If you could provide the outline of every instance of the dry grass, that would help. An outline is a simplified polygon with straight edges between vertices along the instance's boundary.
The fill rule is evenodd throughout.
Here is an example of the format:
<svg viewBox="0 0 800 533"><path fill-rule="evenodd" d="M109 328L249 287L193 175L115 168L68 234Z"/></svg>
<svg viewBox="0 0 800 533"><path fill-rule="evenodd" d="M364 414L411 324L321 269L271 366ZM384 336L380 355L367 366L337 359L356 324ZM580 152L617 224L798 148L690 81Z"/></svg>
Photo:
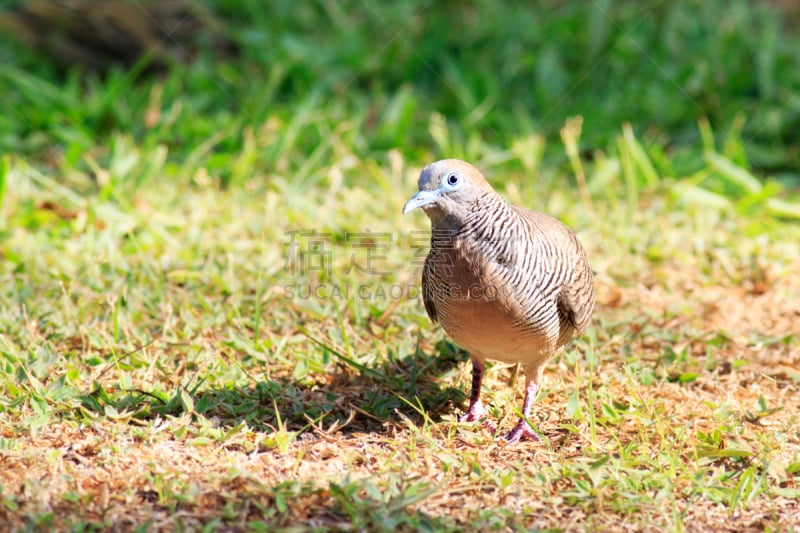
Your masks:
<svg viewBox="0 0 800 533"><path fill-rule="evenodd" d="M239 191L163 186L135 193L130 206L91 198L74 206L58 195L33 207L38 223L19 224L6 249L27 269L9 274L3 286L6 333L0 335L3 375L1 524L20 529L188 529L271 530L290 528L391 530L527 529L582 530L791 530L799 520L800 436L796 428L800 395L800 283L797 227L772 220L687 206L657 188L639 199L633 212L595 197L595 213L571 202L572 190L533 191L521 174L509 175L505 195L556 214L580 230L598 274L598 307L593 329L549 366L533 420L546 442L505 445L481 428L455 422L469 384L467 357L432 327L415 299L314 298L287 297L288 286L314 280L283 269L285 230L330 229L334 279L343 286L417 283L408 235L425 227L425 221L399 215L399 206L412 191L415 170L400 167L356 166L351 175L374 174L372 186L344 185L334 168L327 175L331 185L293 193L256 183ZM385 258L391 274L343 273L352 251L339 235L364 228L394 234ZM489 369L484 391L492 414L504 429L512 423L523 391L507 387L512 370L498 364ZM19 166L7 207L12 221L32 216L25 195L43 195L40 185Z"/></svg>
<svg viewBox="0 0 800 533"><path fill-rule="evenodd" d="M0 271L0 530L469 531L485 530L796 531L800 490L800 339L800 204L797 200L798 40L785 16L758 2L581 2L545 1L532 10L513 2L360 4L349 10L329 1L303 7L282 2L206 2L232 25L240 56L216 62L208 55L152 78L114 69L104 78L57 72L44 59L0 42ZM550 364L532 419L545 442L505 445L481 427L457 423L471 378L467 356L433 326L414 296L429 226L422 215L400 216L421 165L446 156L473 161L512 202L550 213L579 231L597 275L598 306L592 329ZM483 395L502 431L516 421L522 390L508 386L513 369L497 364L489 367ZM330 252L330 272L286 269L290 231L325 233L317 251ZM361 267L370 253L378 255L372 272L350 267L354 255ZM300 252L316 253L306 234Z"/></svg>
<svg viewBox="0 0 800 533"><path fill-rule="evenodd" d="M282 448L264 446L265 432L245 430L239 435L219 440L201 436L205 425L229 431L231 422L185 414L139 421L126 415L119 421L104 416L90 422L57 421L32 435L11 421L4 422L4 437L16 443L3 457L5 497L19 503L15 509L6 508L6 520L21 526L29 516L53 516L53 524L84 521L128 528L143 524L156 529L198 525L217 519L229 527L247 529L248 521L266 519L275 525L352 526L345 497L332 488L354 484L356 513L365 521L371 512L391 514L403 510L410 490L418 485L425 498L405 509L423 517L449 517L455 526L468 527L477 519L487 528L495 525L565 529L642 530L674 529L679 523L689 530L787 530L800 520L795 493L784 496L769 489L735 508L711 498L714 485L703 480L730 476L755 467L755 482L776 488L796 488L796 479L788 467L797 464L800 447L796 430L799 380L797 346L755 339L752 330L765 337L780 336L800 326L797 304L798 279L785 276L760 295L743 294L741 288L687 287L667 296L660 288L601 286L600 321L620 324L599 331L595 349L601 358L594 384L599 394L627 407L619 410L620 421L599 425L593 437L587 421L566 430L565 399L571 394L588 395L586 368L575 374L562 362L551 367L547 377L548 394L539 403L535 417L550 443L504 446L480 430L456 425L451 417L416 423L400 413L381 425L358 413L359 385L335 384L328 389L355 418L342 429L312 428ZM632 381L622 354L629 350L642 368L656 368L665 349L680 353L687 349L689 366L713 358L715 368L684 384L660 378L650 387ZM515 395L504 390L506 373L494 371L487 382L494 406L507 412ZM708 321L695 313L671 317L666 309L677 304L708 312ZM716 450L697 435L722 430L723 436ZM467 387L466 369L446 385ZM637 458L628 471L620 461L620 451ZM741 450L742 456L715 455L717 450ZM726 337L712 349L708 337ZM492 509L503 509L500 518L490 519ZM779 410L759 412L759 403ZM749 308L752 321L739 310ZM649 477L657 486L648 489Z"/></svg>

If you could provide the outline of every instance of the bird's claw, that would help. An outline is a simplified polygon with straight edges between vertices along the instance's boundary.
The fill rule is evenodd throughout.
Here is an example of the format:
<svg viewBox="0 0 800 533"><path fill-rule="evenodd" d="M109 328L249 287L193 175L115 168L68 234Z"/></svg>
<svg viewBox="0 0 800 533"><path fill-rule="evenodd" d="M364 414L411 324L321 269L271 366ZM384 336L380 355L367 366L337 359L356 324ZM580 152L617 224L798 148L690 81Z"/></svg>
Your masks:
<svg viewBox="0 0 800 533"><path fill-rule="evenodd" d="M493 434L497 434L497 427L495 423L488 419L484 418L488 413L488 410L479 402L474 403L468 409L459 419L460 422L476 422L480 421L482 426L487 429Z"/></svg>
<svg viewBox="0 0 800 533"><path fill-rule="evenodd" d="M480 401L471 404L468 409L459 419L460 422L474 422L479 420L484 417L487 413L486 409Z"/></svg>
<svg viewBox="0 0 800 533"><path fill-rule="evenodd" d="M541 441L540 437L536 434L530 426L524 419L520 419L513 429L504 435L503 438L507 443L515 443L521 440L529 439L535 441Z"/></svg>

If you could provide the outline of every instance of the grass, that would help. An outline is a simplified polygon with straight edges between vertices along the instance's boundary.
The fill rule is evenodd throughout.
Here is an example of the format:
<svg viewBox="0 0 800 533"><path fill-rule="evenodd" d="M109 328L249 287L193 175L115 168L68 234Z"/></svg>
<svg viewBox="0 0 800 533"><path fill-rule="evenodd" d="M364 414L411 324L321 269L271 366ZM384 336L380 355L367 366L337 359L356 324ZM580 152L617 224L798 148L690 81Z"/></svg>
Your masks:
<svg viewBox="0 0 800 533"><path fill-rule="evenodd" d="M411 4L352 12L327 2L289 13L280 2L269 17L253 3L240 8L220 2L220 11L249 24L238 34L243 56L234 64L208 58L138 82L116 70L103 79L74 72L63 75L6 43L0 49L3 98L0 174L0 525L22 530L456 530L791 530L799 520L800 437L797 430L800 385L799 242L796 142L798 79L786 49L798 40L768 11L739 1L714 25L721 2L679 4L596 2L588 12L566 1L550 19L504 6L486 13L487 24L447 26L445 14L468 20L483 4L457 11L436 4L419 16ZM470 384L468 357L429 322L417 297L420 261L427 245L428 225L423 216L399 214L423 164L444 156L466 157L480 166L507 199L555 215L577 230L597 274L598 307L592 329L549 365L532 419L545 441L506 446L482 428L456 422ZM497 363L488 369L484 392L492 416L504 430L513 424L523 391L507 386L513 370ZM756 70L741 66L740 51L759 49ZM672 82L658 77L643 53L673 74ZM514 52L515 35L540 53ZM492 64L499 46L509 64ZM507 27L508 41L497 36L496 26ZM542 32L525 30L535 17Z"/></svg>

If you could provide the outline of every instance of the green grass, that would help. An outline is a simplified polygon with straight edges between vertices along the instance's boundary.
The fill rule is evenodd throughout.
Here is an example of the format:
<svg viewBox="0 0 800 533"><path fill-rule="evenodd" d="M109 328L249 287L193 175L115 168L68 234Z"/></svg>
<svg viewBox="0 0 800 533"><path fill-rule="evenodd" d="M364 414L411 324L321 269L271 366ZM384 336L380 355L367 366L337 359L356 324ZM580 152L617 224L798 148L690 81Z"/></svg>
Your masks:
<svg viewBox="0 0 800 533"><path fill-rule="evenodd" d="M653 164L663 177L679 177L703 167L696 120L707 117L720 138L743 138L743 147L730 146L738 163L778 175L796 185L800 155L795 133L800 125L800 69L796 52L800 38L781 13L758 3L743 1L636 2L600 0L590 3L544 1L526 10L510 2L418 5L406 1L387 6L322 2L299 7L280 1L267 11L256 2L216 3L234 29L231 36L241 44L241 61L216 61L206 56L193 68L173 75L155 91L146 90L154 81L143 81L132 91L133 78L117 72L104 82L93 80L86 92L77 75L56 76L48 63L20 49L4 46L0 53L3 90L0 149L41 155L44 147L56 142L73 164L100 136L123 130L146 144L169 140L170 155L182 163L203 138L208 150L241 151L247 142L241 132L249 126L256 132L267 122L286 127L288 135L271 149L250 155L256 164L269 168L277 152L312 153L316 147L324 160L327 148L319 145L329 129L343 128L361 133L360 153L372 155L400 146L416 159L424 158L431 139L424 124L433 111L443 114L452 128L454 146L436 146L472 158L479 139L506 149L514 139L537 133L554 142L567 117L584 116L583 154L612 148L621 124L631 122L647 149L657 154ZM203 161L210 172L228 183L237 173L222 156ZM148 129L144 111L154 107L165 116ZM564 162L564 153L550 142L546 151L557 162ZM307 109L315 109L310 125L292 119ZM125 95L125 106L116 105L120 95Z"/></svg>
<svg viewBox="0 0 800 533"><path fill-rule="evenodd" d="M33 530L158 529L479 530L752 529L789 530L798 522L800 360L798 149L800 77L796 56L797 34L779 27L780 16L742 1L722 11L723 2L561 2L526 11L504 4L362 6L357 10L329 2L264 12L255 2L217 4L236 26L241 58L216 62L211 55L160 77L65 75L8 43L0 46L0 377L0 525ZM597 273L598 306L593 328L550 365L532 419L545 442L505 446L483 429L456 422L470 385L468 357L430 323L416 295L429 227L423 215L400 215L422 165L444 156L468 158L513 202L550 213L577 229ZM484 392L492 417L507 429L521 402L520 387L508 388L509 368L490 366Z"/></svg>

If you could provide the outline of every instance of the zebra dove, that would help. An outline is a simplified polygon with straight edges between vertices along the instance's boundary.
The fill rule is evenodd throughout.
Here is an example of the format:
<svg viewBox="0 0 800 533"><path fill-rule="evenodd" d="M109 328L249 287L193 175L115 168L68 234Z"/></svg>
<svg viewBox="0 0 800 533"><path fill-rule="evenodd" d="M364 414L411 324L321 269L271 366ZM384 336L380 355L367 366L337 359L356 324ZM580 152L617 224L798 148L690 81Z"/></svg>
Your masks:
<svg viewBox="0 0 800 533"><path fill-rule="evenodd" d="M473 367L469 406L461 421L479 421L487 414L480 398L482 378L486 359L522 364L526 379L525 396L520 419L513 429L503 437L509 442L538 437L527 422L546 363L576 334L583 334L589 326L594 305L593 277L583 248L574 233L562 223L547 215L508 204L473 166L460 160L449 159L432 163L421 171L418 183L419 191L403 207L404 214L421 207L430 219L432 227L431 248L422 273L422 296L427 313L434 322L438 321L453 340L469 352Z"/></svg>

